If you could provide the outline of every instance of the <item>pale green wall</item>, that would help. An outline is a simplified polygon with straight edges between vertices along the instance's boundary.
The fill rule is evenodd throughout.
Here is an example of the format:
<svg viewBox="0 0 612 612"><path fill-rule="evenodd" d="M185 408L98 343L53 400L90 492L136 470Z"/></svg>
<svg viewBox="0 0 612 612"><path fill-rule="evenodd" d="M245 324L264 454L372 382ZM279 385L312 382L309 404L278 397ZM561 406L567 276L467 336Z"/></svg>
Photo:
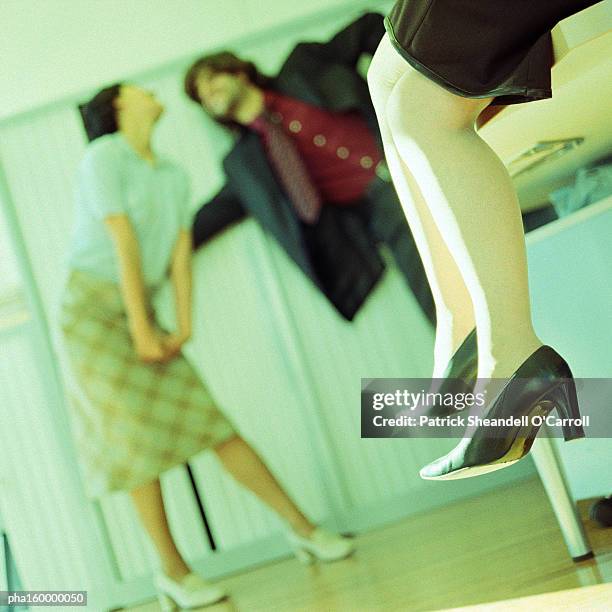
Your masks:
<svg viewBox="0 0 612 612"><path fill-rule="evenodd" d="M122 79L157 68L161 65L224 44L234 45L245 37L255 35L263 30L346 5L354 10L364 5L377 6L383 11L391 2L331 0L169 0L3 0L0 4L0 21L2 32L0 39L0 119L64 97L81 93L104 83Z"/></svg>

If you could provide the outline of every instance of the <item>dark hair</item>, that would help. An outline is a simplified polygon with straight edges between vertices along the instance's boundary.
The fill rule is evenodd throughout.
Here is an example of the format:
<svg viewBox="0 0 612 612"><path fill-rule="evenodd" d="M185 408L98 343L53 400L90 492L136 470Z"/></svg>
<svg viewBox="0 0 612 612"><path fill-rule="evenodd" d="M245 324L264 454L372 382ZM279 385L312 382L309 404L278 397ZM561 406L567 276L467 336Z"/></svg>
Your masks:
<svg viewBox="0 0 612 612"><path fill-rule="evenodd" d="M201 57L190 66L184 78L184 90L187 96L197 103L201 104L196 85L198 75L202 70L206 69L216 73L223 72L233 74L244 73L251 83L259 87L267 87L273 79L261 73L253 62L241 59L230 51L222 51L217 53ZM230 128L242 130L243 126L232 120L212 115L204 105L204 110L217 122Z"/></svg>
<svg viewBox="0 0 612 612"><path fill-rule="evenodd" d="M79 109L87 136L90 142L104 135L116 132L118 128L115 105L114 101L120 94L121 83L117 83L101 90L92 98L86 103L79 105Z"/></svg>

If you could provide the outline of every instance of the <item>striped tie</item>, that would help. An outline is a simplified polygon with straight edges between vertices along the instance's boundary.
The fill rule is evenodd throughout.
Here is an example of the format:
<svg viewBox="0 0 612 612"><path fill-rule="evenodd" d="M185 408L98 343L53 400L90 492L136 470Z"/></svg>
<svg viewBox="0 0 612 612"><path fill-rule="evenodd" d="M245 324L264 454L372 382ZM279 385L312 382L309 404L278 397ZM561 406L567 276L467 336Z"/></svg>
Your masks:
<svg viewBox="0 0 612 612"><path fill-rule="evenodd" d="M273 122L265 111L249 125L261 135L270 161L283 187L293 204L299 218L306 223L312 224L316 222L319 216L322 204L321 197L307 169L299 152L290 137L281 126Z"/></svg>

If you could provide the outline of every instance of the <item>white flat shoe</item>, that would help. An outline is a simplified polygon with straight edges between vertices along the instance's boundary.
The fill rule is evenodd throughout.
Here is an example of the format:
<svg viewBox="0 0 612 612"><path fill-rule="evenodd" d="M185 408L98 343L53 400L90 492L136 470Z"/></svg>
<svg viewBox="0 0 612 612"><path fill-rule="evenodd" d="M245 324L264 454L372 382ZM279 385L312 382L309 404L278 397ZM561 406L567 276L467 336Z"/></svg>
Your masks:
<svg viewBox="0 0 612 612"><path fill-rule="evenodd" d="M333 533L321 527L316 527L309 537L303 537L293 531L288 531L288 540L294 550L296 556L302 563L311 563L317 560L329 562L345 558L354 552L355 548L353 541L351 539L341 535Z"/></svg>
<svg viewBox="0 0 612 612"><path fill-rule="evenodd" d="M158 594L158 599L163 612L174 612L175 610L195 608L212 604L219 601L227 596L226 592L219 587L208 582L197 573L192 572L177 581L169 577L163 572L159 570L154 579Z"/></svg>

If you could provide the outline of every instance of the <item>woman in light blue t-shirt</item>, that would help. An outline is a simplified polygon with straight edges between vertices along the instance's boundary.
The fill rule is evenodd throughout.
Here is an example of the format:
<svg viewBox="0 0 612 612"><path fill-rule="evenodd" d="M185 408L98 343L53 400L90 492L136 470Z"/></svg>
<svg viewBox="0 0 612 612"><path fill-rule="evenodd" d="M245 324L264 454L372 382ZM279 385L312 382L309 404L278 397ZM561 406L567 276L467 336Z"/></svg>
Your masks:
<svg viewBox="0 0 612 612"><path fill-rule="evenodd" d="M69 257L70 275L63 295L60 325L67 358L75 383L70 404L74 434L86 490L90 498L116 491L129 491L141 520L156 547L163 566L155 578L162 606L196 607L221 599L225 592L191 571L176 547L167 524L159 478L163 472L190 459L203 449L214 449L226 469L285 520L289 541L301 559L320 558L327 560L343 558L354 550L350 540L312 524L290 499L253 449L244 441L228 418L219 410L210 392L180 351L191 334L191 219L187 176L181 168L157 156L151 148L151 133L164 108L149 91L130 85L116 85L100 92L81 109L90 142L78 169L76 222ZM166 334L156 323L151 301L152 292L169 276L174 289L178 330Z"/></svg>
<svg viewBox="0 0 612 612"><path fill-rule="evenodd" d="M138 154L122 132L118 131L98 138L89 145L78 169L76 197L76 223L69 259L70 266L109 280L119 281L118 262L112 238L103 220L114 214L125 214L131 219L138 241L144 282L148 287L157 286L165 279L173 248L181 229L191 232L192 217L189 205L189 184L187 174L178 166L162 158L148 159Z"/></svg>

